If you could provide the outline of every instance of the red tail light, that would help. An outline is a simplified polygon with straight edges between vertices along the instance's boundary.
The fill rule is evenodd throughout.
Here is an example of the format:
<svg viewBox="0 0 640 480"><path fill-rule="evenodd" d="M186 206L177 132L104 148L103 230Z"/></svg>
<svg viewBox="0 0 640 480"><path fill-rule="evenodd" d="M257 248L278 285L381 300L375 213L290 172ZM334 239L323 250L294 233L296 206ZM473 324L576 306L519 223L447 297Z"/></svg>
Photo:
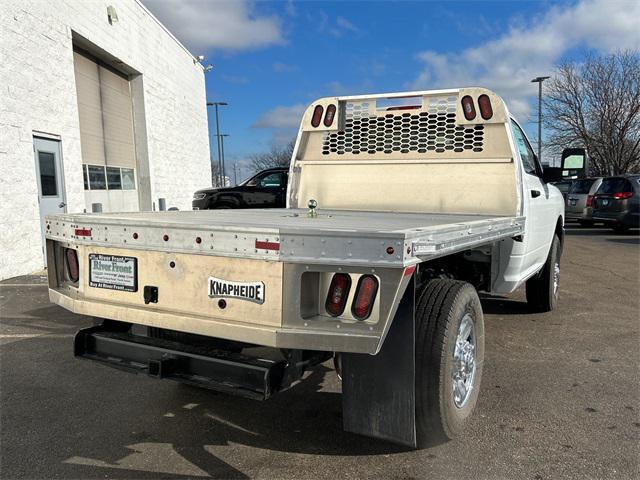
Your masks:
<svg viewBox="0 0 640 480"><path fill-rule="evenodd" d="M588 195L586 202L586 206L589 207L593 207L594 195Z"/></svg>
<svg viewBox="0 0 640 480"><path fill-rule="evenodd" d="M634 193L632 192L618 192L613 195L615 199L627 199L632 197Z"/></svg>
<svg viewBox="0 0 640 480"><path fill-rule="evenodd" d="M467 95L462 98L461 102L465 118L469 121L473 120L476 116L476 112L473 100L471 96Z"/></svg>
<svg viewBox="0 0 640 480"><path fill-rule="evenodd" d="M75 231L75 235L78 236L89 236L89 238L92 234L92 233L91 229L83 228L76 228Z"/></svg>
<svg viewBox="0 0 640 480"><path fill-rule="evenodd" d="M336 106L332 104L330 104L327 108L324 120L324 126L326 127L330 127L333 123L336 111Z"/></svg>
<svg viewBox="0 0 640 480"><path fill-rule="evenodd" d="M352 313L355 318L359 320L365 320L370 316L378 289L378 280L373 275L363 275L359 280L352 308Z"/></svg>
<svg viewBox="0 0 640 480"><path fill-rule="evenodd" d="M336 273L333 277L330 285L325 305L326 310L331 316L335 317L339 316L344 312L351 285L351 279L348 274Z"/></svg>
<svg viewBox="0 0 640 480"><path fill-rule="evenodd" d="M311 120L311 124L314 128L319 126L321 121L323 112L324 110L322 106L318 105L314 108L313 115Z"/></svg>
<svg viewBox="0 0 640 480"><path fill-rule="evenodd" d="M485 94L483 94L478 97L478 103L480 111L481 117L485 120L489 120L493 116L493 112L491 102L489 96Z"/></svg>
<svg viewBox="0 0 640 480"><path fill-rule="evenodd" d="M72 249L66 249L65 255L67 263L69 279L74 283L78 281L79 277L79 267L77 255L76 251Z"/></svg>

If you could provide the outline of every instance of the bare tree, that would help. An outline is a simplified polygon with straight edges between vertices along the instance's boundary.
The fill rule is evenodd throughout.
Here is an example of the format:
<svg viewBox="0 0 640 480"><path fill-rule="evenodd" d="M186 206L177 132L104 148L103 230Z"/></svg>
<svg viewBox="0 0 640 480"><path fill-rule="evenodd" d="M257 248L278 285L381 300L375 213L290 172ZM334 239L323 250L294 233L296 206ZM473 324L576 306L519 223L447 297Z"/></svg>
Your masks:
<svg viewBox="0 0 640 480"><path fill-rule="evenodd" d="M597 175L615 175L640 170L640 51L627 51L604 56L589 56L582 64L570 63L560 65L553 79L546 85L545 98L545 126L551 134L547 142L555 152L567 147L586 147L590 158L591 173Z"/></svg>
<svg viewBox="0 0 640 480"><path fill-rule="evenodd" d="M212 158L210 158L211 172L211 176L212 186L214 187L218 187L222 186L222 183L220 175L220 170L218 162Z"/></svg>
<svg viewBox="0 0 640 480"><path fill-rule="evenodd" d="M257 154L252 154L249 156L250 166L254 171L258 171L274 167L285 166L289 166L295 144L295 139L293 139L284 146L273 146L269 152Z"/></svg>

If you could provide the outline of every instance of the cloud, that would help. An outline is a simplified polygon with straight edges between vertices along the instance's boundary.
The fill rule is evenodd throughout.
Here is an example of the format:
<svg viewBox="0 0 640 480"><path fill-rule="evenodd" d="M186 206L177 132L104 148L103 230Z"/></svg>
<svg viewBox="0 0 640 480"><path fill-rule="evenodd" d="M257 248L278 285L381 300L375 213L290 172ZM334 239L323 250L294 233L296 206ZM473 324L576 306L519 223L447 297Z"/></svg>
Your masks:
<svg viewBox="0 0 640 480"><path fill-rule="evenodd" d="M252 126L253 128L269 130L271 134L271 144L275 146L283 146L290 142L296 135L304 112L307 106L301 103L289 106L278 106L262 114Z"/></svg>
<svg viewBox="0 0 640 480"><path fill-rule="evenodd" d="M298 128L303 114L307 106L301 103L290 106L278 106L262 114L252 126L253 128L274 129Z"/></svg>
<svg viewBox="0 0 640 480"><path fill-rule="evenodd" d="M245 76L239 76L223 74L221 77L223 80L229 83L240 85L244 85L249 83L249 79Z"/></svg>
<svg viewBox="0 0 640 480"><path fill-rule="evenodd" d="M503 37L457 52L423 51L417 55L424 68L409 86L416 89L480 85L492 88L507 99L511 112L525 120L530 112L529 99L536 94L536 89L530 82L535 76L551 74L555 63L572 49L582 47L590 48L605 54L620 49L640 49L640 37L637 30L637 20L640 16L640 1L583 0L569 7L555 7L527 24L513 25Z"/></svg>
<svg viewBox="0 0 640 480"><path fill-rule="evenodd" d="M199 54L210 49L233 51L261 48L286 43L281 30L281 19L275 15L261 16L255 13L253 3L245 0L211 2L203 0L144 0L144 3L155 16L194 54Z"/></svg>
<svg viewBox="0 0 640 480"><path fill-rule="evenodd" d="M320 10L312 14L308 12L306 16L308 22L315 26L316 31L320 33L328 32L328 33L336 38L342 37L347 33L351 32L352 33L360 34L361 30L355 25L347 19L341 16L337 16L334 20L329 18L329 17L324 11Z"/></svg>
<svg viewBox="0 0 640 480"><path fill-rule="evenodd" d="M300 68L299 67L295 65L291 65L280 62L274 62L272 66L272 67L275 72L282 73L286 73L296 71Z"/></svg>
<svg viewBox="0 0 640 480"><path fill-rule="evenodd" d="M339 15L336 19L336 25L342 29L354 32L359 32L359 29L347 19Z"/></svg>

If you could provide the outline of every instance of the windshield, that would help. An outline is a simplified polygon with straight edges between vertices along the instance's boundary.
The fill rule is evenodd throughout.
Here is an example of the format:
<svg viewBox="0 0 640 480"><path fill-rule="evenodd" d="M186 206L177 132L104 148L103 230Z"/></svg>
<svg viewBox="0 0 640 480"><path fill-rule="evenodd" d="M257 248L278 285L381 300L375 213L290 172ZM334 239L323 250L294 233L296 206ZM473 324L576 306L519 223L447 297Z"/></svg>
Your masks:
<svg viewBox="0 0 640 480"><path fill-rule="evenodd" d="M627 191L632 191L632 187L628 180L624 178L607 178L609 179L604 179L602 184L598 190L597 194L612 194Z"/></svg>

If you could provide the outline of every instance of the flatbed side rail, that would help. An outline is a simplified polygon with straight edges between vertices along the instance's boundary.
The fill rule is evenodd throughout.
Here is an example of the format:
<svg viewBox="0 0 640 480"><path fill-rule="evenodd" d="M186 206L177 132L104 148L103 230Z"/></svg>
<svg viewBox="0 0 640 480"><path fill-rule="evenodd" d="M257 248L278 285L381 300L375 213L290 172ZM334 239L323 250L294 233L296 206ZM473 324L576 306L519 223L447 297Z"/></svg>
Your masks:
<svg viewBox="0 0 640 480"><path fill-rule="evenodd" d="M435 231L431 233L425 238L421 238L414 241L412 247L413 256L423 261L443 256L484 244L507 238L517 237L524 234L525 216L511 219L498 219L491 221L479 222L475 224L466 225L464 229Z"/></svg>
<svg viewBox="0 0 640 480"><path fill-rule="evenodd" d="M207 226L149 223L142 222L138 225L124 224L103 217L98 221L86 220L80 224L81 216L66 215L47 217L47 238L63 243L110 248L119 248L277 261L302 264L403 268L430 259L471 248L502 239L524 234L524 217L491 217L471 220L462 218L456 223L455 218L435 224L421 223L418 219L408 228L382 228L325 229L321 227L297 228L284 227L256 228L241 226ZM395 213L385 213L391 218ZM370 218L364 212L362 218Z"/></svg>

